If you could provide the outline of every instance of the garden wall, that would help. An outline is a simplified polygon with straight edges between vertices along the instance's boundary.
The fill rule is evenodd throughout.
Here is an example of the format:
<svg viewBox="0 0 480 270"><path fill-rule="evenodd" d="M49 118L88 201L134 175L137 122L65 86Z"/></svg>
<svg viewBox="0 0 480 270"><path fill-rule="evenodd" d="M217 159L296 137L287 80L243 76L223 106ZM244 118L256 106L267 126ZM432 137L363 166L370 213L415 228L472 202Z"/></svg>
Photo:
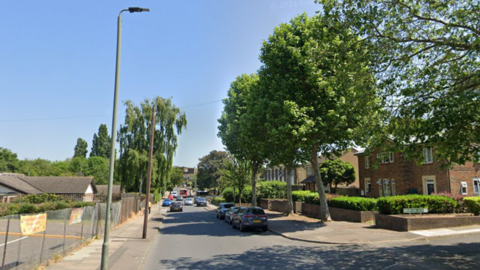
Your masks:
<svg viewBox="0 0 480 270"><path fill-rule="evenodd" d="M422 230L455 227L463 226L480 225L480 216L474 216L467 214L448 214L440 215L442 214L410 215L391 215L375 214L375 227L398 231L405 231Z"/></svg>

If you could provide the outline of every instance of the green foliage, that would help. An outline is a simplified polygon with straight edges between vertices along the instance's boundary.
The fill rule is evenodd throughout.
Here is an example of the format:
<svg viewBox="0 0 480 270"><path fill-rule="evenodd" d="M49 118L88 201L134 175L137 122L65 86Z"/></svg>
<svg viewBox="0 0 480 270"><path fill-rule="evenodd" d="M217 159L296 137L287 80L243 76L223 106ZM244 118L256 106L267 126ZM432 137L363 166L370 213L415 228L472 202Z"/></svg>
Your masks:
<svg viewBox="0 0 480 270"><path fill-rule="evenodd" d="M36 205L27 203L23 203L22 205L21 203L17 213L20 214L30 214L37 213L38 211L38 209Z"/></svg>
<svg viewBox="0 0 480 270"><path fill-rule="evenodd" d="M108 133L108 129L106 125L105 124L101 124L98 131L98 134L94 134L92 142L91 152L90 153L90 157L95 157L93 156L102 157L108 159L110 158L111 144L111 138ZM78 141L77 144L78 146Z"/></svg>
<svg viewBox="0 0 480 270"><path fill-rule="evenodd" d="M91 156L87 161L88 166L85 170L85 175L88 176L93 176L96 184L99 185L103 185L108 183L109 171L109 164L108 159L100 156Z"/></svg>
<svg viewBox="0 0 480 270"><path fill-rule="evenodd" d="M271 199L285 199L286 197L286 184L285 182L277 181L264 181L266 182L262 182L258 183L257 188L258 189L257 193L258 198Z"/></svg>
<svg viewBox="0 0 480 270"><path fill-rule="evenodd" d="M172 167L171 170L170 176L170 180L167 187L168 188L172 189L172 191L175 186L181 186L183 182L183 172L181 168L177 167Z"/></svg>
<svg viewBox="0 0 480 270"><path fill-rule="evenodd" d="M84 140L82 138L78 138L77 141L76 145L74 149L74 156L72 157L77 157L86 158L88 150L87 151L88 145L88 143Z"/></svg>
<svg viewBox="0 0 480 270"><path fill-rule="evenodd" d="M224 189L222 193L224 199L229 202L233 202L234 200L234 194L233 189L232 187L228 187ZM239 191L237 190L235 191L236 201L238 201L238 197Z"/></svg>
<svg viewBox="0 0 480 270"><path fill-rule="evenodd" d="M242 191L241 197L242 199L242 203L251 203L253 195L252 194L252 190L251 186L246 186Z"/></svg>
<svg viewBox="0 0 480 270"><path fill-rule="evenodd" d="M473 213L475 216L479 216L480 214L480 197L465 197L463 200L466 206L468 212Z"/></svg>
<svg viewBox="0 0 480 270"><path fill-rule="evenodd" d="M216 196L218 197L213 197L211 201L211 203L215 205L219 205L221 203L227 202L227 200L225 198L221 197L220 197Z"/></svg>
<svg viewBox="0 0 480 270"><path fill-rule="evenodd" d="M376 211L377 209L376 199L372 198L354 197L348 197L344 196L346 197L340 197L332 198L329 203L330 206L340 208L353 210L360 211Z"/></svg>
<svg viewBox="0 0 480 270"><path fill-rule="evenodd" d="M229 164L234 163L226 151L219 151L213 150L207 155L201 158L198 167L197 180L197 184L200 189L213 188L219 188L219 184L223 175Z"/></svg>
<svg viewBox="0 0 480 270"><path fill-rule="evenodd" d="M292 191L292 200L295 201L301 201L305 202L305 197L310 195L311 194L315 194L314 192L308 191Z"/></svg>
<svg viewBox="0 0 480 270"><path fill-rule="evenodd" d="M349 185L355 181L355 170L353 166L348 162L343 161L338 158L334 159L328 159L321 163L320 167L320 171L324 185L330 184L333 189L333 193L336 193L337 186L340 184L344 184Z"/></svg>
<svg viewBox="0 0 480 270"><path fill-rule="evenodd" d="M377 203L380 214L403 214L403 208L428 208L428 213L453 213L457 206L457 202L453 199L448 197L443 196L429 195L406 195L402 196L398 196L382 197L377 199Z"/></svg>
<svg viewBox="0 0 480 270"><path fill-rule="evenodd" d="M44 194L37 194L39 195L31 194L25 196L21 196L17 197L12 200L12 203L25 203L36 204L48 202L56 202L61 200L62 199L59 195L42 193Z"/></svg>
<svg viewBox="0 0 480 270"><path fill-rule="evenodd" d="M0 172L12 172L14 173L18 172L20 166L18 158L16 153L14 153L8 149L0 147Z"/></svg>

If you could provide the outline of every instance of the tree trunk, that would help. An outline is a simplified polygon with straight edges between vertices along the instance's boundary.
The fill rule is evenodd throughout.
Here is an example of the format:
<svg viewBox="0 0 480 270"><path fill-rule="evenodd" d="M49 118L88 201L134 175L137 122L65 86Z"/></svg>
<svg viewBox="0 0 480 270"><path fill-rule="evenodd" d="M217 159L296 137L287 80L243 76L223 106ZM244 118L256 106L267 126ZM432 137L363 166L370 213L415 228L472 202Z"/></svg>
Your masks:
<svg viewBox="0 0 480 270"><path fill-rule="evenodd" d="M292 191L292 187L291 180L292 176L291 172L292 170L291 168L287 168L286 170L286 174L287 192L287 205L285 214L288 215L289 215L293 214L293 210Z"/></svg>
<svg viewBox="0 0 480 270"><path fill-rule="evenodd" d="M256 189L256 177L258 169L258 165L254 164L253 163L252 170L251 182L252 188L252 207L256 207L257 206Z"/></svg>
<svg viewBox="0 0 480 270"><path fill-rule="evenodd" d="M317 151L318 147L314 146L312 149L311 154L311 164L314 170L315 182L316 184L320 202L320 217L322 221L322 222L331 221L331 219L328 207L327 202L325 191L325 189L322 181L318 163Z"/></svg>

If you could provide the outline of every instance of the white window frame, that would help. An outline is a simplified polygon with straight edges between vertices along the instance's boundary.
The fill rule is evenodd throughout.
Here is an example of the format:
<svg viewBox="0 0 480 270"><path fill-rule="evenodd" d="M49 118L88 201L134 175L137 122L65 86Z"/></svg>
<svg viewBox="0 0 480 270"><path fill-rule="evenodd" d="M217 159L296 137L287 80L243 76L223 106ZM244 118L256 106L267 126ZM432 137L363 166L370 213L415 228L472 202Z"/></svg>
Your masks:
<svg viewBox="0 0 480 270"><path fill-rule="evenodd" d="M365 178L364 180L365 186L364 188L365 194L369 194L367 193L371 192L371 183L370 178Z"/></svg>
<svg viewBox="0 0 480 270"><path fill-rule="evenodd" d="M383 190L384 196L390 196L390 181L388 179L384 179L383 181L383 185L384 191Z"/></svg>
<svg viewBox="0 0 480 270"><path fill-rule="evenodd" d="M380 178L377 182L378 191L379 193L379 197L383 197L383 186L382 181Z"/></svg>
<svg viewBox="0 0 480 270"><path fill-rule="evenodd" d="M311 167L312 168L309 164L309 166L306 166L306 172L307 176L310 176L312 173Z"/></svg>
<svg viewBox="0 0 480 270"><path fill-rule="evenodd" d="M432 148L424 148L423 151L424 160L424 164L429 164L433 163L433 153Z"/></svg>
<svg viewBox="0 0 480 270"><path fill-rule="evenodd" d="M426 176L422 176L423 189L423 193L424 195L428 195L427 184L432 183L434 184L434 188L433 193L437 193L436 177L433 175L424 175Z"/></svg>
<svg viewBox="0 0 480 270"><path fill-rule="evenodd" d="M370 167L369 156L365 156L365 169L369 169Z"/></svg>
<svg viewBox="0 0 480 270"><path fill-rule="evenodd" d="M390 163L394 163L394 153L393 152L389 152L389 161Z"/></svg>
<svg viewBox="0 0 480 270"><path fill-rule="evenodd" d="M462 181L461 184L460 189L462 190L460 190L462 195L468 195L468 187L467 182Z"/></svg>
<svg viewBox="0 0 480 270"><path fill-rule="evenodd" d="M480 193L480 178L474 178L473 181L473 186L474 194L475 194L479 195Z"/></svg>
<svg viewBox="0 0 480 270"><path fill-rule="evenodd" d="M396 190L395 183L395 179L391 179L391 196L396 196Z"/></svg>

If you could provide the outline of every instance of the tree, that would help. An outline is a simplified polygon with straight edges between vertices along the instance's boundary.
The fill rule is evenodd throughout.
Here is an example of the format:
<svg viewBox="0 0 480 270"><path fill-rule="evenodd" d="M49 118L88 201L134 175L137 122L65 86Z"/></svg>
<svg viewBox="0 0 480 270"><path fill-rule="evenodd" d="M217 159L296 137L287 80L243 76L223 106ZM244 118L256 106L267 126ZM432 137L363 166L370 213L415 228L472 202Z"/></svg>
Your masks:
<svg viewBox="0 0 480 270"><path fill-rule="evenodd" d="M480 96L480 54L479 1L459 0L430 1L426 0L323 0L325 14L330 20L345 19L356 33L363 37L368 48L377 57L372 61L385 107L389 113L386 118L384 128L379 130L375 147L389 146L383 142L388 139L394 142L391 151L402 151L407 158L421 159L423 148L434 147L436 155L451 164L480 159L480 107L478 103Z"/></svg>
<svg viewBox="0 0 480 270"><path fill-rule="evenodd" d="M280 143L288 148L286 161L308 155L314 169L316 184L320 198L322 222L330 219L324 188L318 166L318 153L327 154L338 153L354 144L365 143L371 126L376 123L376 111L377 107L375 81L368 66L370 55L358 38L341 19L329 20L320 15L310 18L304 14L293 18L289 24L281 24L262 46L260 58L263 64L259 72L260 80L264 90L258 100L263 101L268 117L266 124L275 138L284 138Z"/></svg>
<svg viewBox="0 0 480 270"><path fill-rule="evenodd" d="M337 186L340 184L344 184L349 185L355 181L355 170L353 166L349 162L345 162L337 158L335 159L328 159L321 163L320 168L320 172L322 176L324 186L330 184L330 188L334 186L332 193L336 194Z"/></svg>
<svg viewBox="0 0 480 270"><path fill-rule="evenodd" d="M167 189L173 190L173 187L177 187L182 185L183 181L183 170L180 168L176 167L172 167L170 176L169 187L168 185Z"/></svg>
<svg viewBox="0 0 480 270"><path fill-rule="evenodd" d="M110 157L111 145L111 138L108 134L108 129L106 125L105 124L101 124L99 128L98 134L94 134L93 138L91 151L90 153L90 157L96 156L105 158L109 159Z"/></svg>
<svg viewBox="0 0 480 270"><path fill-rule="evenodd" d="M88 163L87 159L83 157L74 157L70 162L69 171L71 171L73 175L80 176L84 176L86 171L87 171Z"/></svg>
<svg viewBox="0 0 480 270"><path fill-rule="evenodd" d="M88 143L84 140L82 138L78 138L77 141L77 143L74 150L74 157L81 157L86 158L88 150L87 151L88 146ZM95 140L95 136L94 134L94 138Z"/></svg>
<svg viewBox="0 0 480 270"><path fill-rule="evenodd" d="M8 149L0 147L0 172L12 172L14 173L18 171L20 166L19 161L17 157L17 154Z"/></svg>
<svg viewBox="0 0 480 270"><path fill-rule="evenodd" d="M131 101L125 101L126 111L125 122L120 127L118 134L119 149L120 155L119 165L117 169L118 173L118 178L122 184L128 191L133 190L137 190L143 178L147 176L148 162L148 156L150 145L151 129L154 128L154 142L152 166L152 186L155 186L157 190L166 189L168 181L170 177L174 154L178 145L178 136L186 126L187 122L185 114L180 111L180 109L173 105L171 99L157 97L152 100L146 99L138 107ZM151 127L152 114L154 105L156 107L155 122L155 127Z"/></svg>
<svg viewBox="0 0 480 270"><path fill-rule="evenodd" d="M108 184L109 170L109 162L107 158L105 158L98 156L92 156L94 157L90 157L87 161L87 167L85 170L85 175L94 177L95 183L99 185L103 185Z"/></svg>
<svg viewBox="0 0 480 270"><path fill-rule="evenodd" d="M222 169L225 171L227 162L225 160L232 162L227 152L223 151L219 151L213 150L207 155L199 159L198 167L197 180L197 184L200 189L213 188L218 191L219 186L219 182L222 176Z"/></svg>
<svg viewBox="0 0 480 270"><path fill-rule="evenodd" d="M265 115L262 110L257 111L255 106L256 98L253 93L259 86L259 77L255 74L249 75L243 74L235 79L235 81L231 83L227 98L223 100L224 106L221 118L217 120L219 123L217 136L221 139L227 150L242 164L248 162L244 165L251 168L252 205L256 207L256 181L259 170L265 161L267 153L268 145L266 145L267 137L265 128L263 124Z"/></svg>

